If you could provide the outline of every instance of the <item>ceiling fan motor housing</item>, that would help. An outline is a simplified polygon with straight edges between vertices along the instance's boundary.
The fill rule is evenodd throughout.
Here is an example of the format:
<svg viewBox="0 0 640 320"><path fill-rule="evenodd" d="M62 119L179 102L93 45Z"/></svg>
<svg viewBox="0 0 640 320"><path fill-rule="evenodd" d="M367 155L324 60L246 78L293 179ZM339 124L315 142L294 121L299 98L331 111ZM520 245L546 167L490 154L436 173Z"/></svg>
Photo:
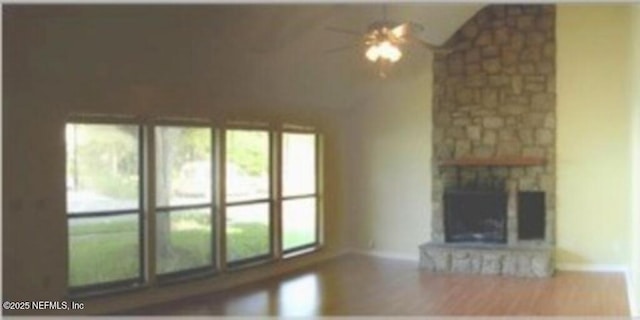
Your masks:
<svg viewBox="0 0 640 320"><path fill-rule="evenodd" d="M395 35L393 31L395 25L392 21L376 21L369 25L367 33L365 37L365 44L369 46L381 43L387 41L395 45L399 45L405 42L407 40L402 36Z"/></svg>

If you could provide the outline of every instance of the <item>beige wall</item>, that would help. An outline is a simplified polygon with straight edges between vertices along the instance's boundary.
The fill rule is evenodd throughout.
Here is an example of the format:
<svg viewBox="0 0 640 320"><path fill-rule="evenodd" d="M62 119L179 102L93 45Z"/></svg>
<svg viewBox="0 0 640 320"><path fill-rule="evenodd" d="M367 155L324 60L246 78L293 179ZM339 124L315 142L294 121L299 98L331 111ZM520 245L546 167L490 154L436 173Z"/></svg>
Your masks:
<svg viewBox="0 0 640 320"><path fill-rule="evenodd" d="M633 185L631 198L632 202L631 221L630 225L631 233L631 277L633 281L631 291L635 301L633 307L633 316L640 316L640 274L640 89L640 52L640 5L634 5L632 11L632 26L630 37L632 46L630 64L631 62L631 97L630 101L632 108L632 141Z"/></svg>
<svg viewBox="0 0 640 320"><path fill-rule="evenodd" d="M557 113L558 129L557 152L557 263L562 264L578 264L625 265L629 260L630 169L630 110L628 100L629 80L629 7L622 5L590 5L586 6L560 5L557 17L557 62L558 66L557 83L558 94Z"/></svg>
<svg viewBox="0 0 640 320"><path fill-rule="evenodd" d="M362 92L363 99L359 101L351 116L352 129L349 136L351 148L349 155L350 160L347 169L351 177L351 184L345 188L353 194L347 194L351 201L351 228L355 233L352 240L355 249L371 251L390 256L414 259L418 258L417 246L429 240L431 211L430 199L431 127L431 57L424 55L413 61L404 61L388 79L376 81L368 85Z"/></svg>
<svg viewBox="0 0 640 320"><path fill-rule="evenodd" d="M323 83L313 87L299 85L289 94L284 90L272 91L300 79L295 66L280 64L279 72L274 72L269 55L233 52L211 47L210 34L197 31L202 21L194 22L193 29L145 11L119 11L112 9L100 13L58 9L46 9L27 12L4 7L4 25L3 178L3 299L8 300L61 300L67 298L67 225L65 204L64 123L70 114L132 115L146 119L177 116L209 119L221 123L226 119L257 119L315 124L325 135L325 246L319 253L236 273L165 287L152 287L125 294L85 300L88 313L113 311L218 289L279 273L337 255L345 246L341 162L344 120L338 104L347 100L347 92Z"/></svg>

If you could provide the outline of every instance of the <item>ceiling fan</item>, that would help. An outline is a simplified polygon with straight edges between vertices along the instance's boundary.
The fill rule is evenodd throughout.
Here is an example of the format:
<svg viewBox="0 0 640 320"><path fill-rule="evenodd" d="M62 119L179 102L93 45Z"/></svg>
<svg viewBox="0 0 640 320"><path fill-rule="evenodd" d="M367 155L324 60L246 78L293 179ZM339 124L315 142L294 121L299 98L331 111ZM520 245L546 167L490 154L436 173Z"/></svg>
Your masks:
<svg viewBox="0 0 640 320"><path fill-rule="evenodd" d="M378 65L379 75L384 78L387 74L386 70L393 64L400 60L403 54L402 50L403 46L409 43L417 43L434 53L443 54L449 53L451 49L444 47L434 45L416 36L424 29L422 25L412 22L396 23L387 19L386 6L383 6L383 19L371 22L364 33L339 27L326 27L327 31L337 32L359 37L360 42L327 50L327 52L336 52L349 49L355 46L364 45L365 50L364 54L367 60Z"/></svg>

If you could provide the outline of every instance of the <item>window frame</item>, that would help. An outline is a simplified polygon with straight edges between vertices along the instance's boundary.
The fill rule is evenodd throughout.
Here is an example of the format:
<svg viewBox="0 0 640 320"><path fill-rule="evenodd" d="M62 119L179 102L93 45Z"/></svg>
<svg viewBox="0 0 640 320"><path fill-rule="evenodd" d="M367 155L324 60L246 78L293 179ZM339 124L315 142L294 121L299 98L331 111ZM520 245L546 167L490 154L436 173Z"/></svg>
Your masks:
<svg viewBox="0 0 640 320"><path fill-rule="evenodd" d="M149 222L154 228L149 228L153 233L153 245L149 244L154 257L149 256L149 259L153 258L153 277L160 285L177 281L210 276L216 274L220 271L219 264L219 250L217 246L219 233L219 223L217 218L219 214L219 190L217 180L219 176L217 159L218 151L217 133L215 125L207 122L188 119L181 119L177 120L156 120L148 124L151 148L147 169L152 177L149 182L150 209L148 215L153 217ZM158 128L180 128L184 129L193 128L208 129L211 146L209 156L209 161L211 166L210 179L211 197L210 202L186 205L164 206L157 206L157 146L156 133ZM173 211L178 212L191 209L204 209L208 208L211 224L211 259L207 265L164 273L158 273L157 243L157 217L159 213L166 212L169 216Z"/></svg>
<svg viewBox="0 0 640 320"><path fill-rule="evenodd" d="M279 241L280 247L279 249L284 259L297 256L297 255L316 251L320 249L322 245L321 235L322 231L321 222L321 210L322 206L321 201L321 172L322 174L321 150L320 146L321 142L321 137L316 128L285 124L277 133L279 136L279 144L280 158L278 171L280 179L278 199L279 206L280 226ZM285 196L283 192L284 176L284 164L282 160L284 152L283 142L285 134L309 134L314 136L314 154L315 164L314 168L315 174L314 193ZM284 227L283 229L284 220L283 213L284 203L289 200L298 200L301 199L315 199L315 219L314 242L286 249L284 246Z"/></svg>
<svg viewBox="0 0 640 320"><path fill-rule="evenodd" d="M221 168L220 183L224 186L222 191L221 200L223 232L221 236L222 239L221 244L223 248L222 257L223 263L225 270L236 270L255 265L266 263L274 260L276 255L274 248L275 244L275 235L276 213L274 197L274 175L273 168L275 163L273 157L274 142L272 128L269 127L268 123L256 121L258 122L230 122L226 125L221 127L221 152L220 156ZM245 200L234 201L228 202L227 196L227 133L230 131L253 131L264 132L267 136L268 141L267 148L268 153L267 157L268 161L267 170L269 175L267 197ZM268 213L269 223L268 230L269 234L268 239L268 245L269 251L266 253L246 258L230 261L227 254L227 210L229 207L259 204L266 204L268 205Z"/></svg>
<svg viewBox="0 0 640 320"><path fill-rule="evenodd" d="M67 287L71 296L88 296L105 292L122 291L134 289L145 285L147 264L146 260L147 252L145 243L145 233L147 229L145 223L146 203L145 198L146 194L145 186L146 182L145 165L147 157L145 153L146 141L145 125L127 117L96 117L74 116L65 120L64 127L65 133L67 125L96 125L131 126L135 127L138 134L137 139L138 165L138 209L103 210L70 212L68 206L68 192L65 186L65 210L67 223ZM137 277L76 286L70 285L70 260L71 256L70 243L69 222L74 219L87 219L99 217L126 216L130 214L137 214L138 230L138 263L139 268ZM66 166L68 160L66 134L65 135L65 159L65 184L66 186Z"/></svg>

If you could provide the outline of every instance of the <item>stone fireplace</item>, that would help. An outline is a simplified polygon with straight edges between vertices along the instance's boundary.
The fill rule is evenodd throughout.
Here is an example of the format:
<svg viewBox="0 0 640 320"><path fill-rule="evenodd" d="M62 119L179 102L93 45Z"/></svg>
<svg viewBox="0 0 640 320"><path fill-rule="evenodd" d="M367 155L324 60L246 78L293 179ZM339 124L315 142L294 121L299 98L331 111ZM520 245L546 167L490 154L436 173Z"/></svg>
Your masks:
<svg viewBox="0 0 640 320"><path fill-rule="evenodd" d="M490 5L481 10L454 34L447 44L454 49L448 54L434 56L432 195L432 240L420 247L421 266L434 271L531 276L550 276L553 271L552 253L555 229L555 104L555 5Z"/></svg>

